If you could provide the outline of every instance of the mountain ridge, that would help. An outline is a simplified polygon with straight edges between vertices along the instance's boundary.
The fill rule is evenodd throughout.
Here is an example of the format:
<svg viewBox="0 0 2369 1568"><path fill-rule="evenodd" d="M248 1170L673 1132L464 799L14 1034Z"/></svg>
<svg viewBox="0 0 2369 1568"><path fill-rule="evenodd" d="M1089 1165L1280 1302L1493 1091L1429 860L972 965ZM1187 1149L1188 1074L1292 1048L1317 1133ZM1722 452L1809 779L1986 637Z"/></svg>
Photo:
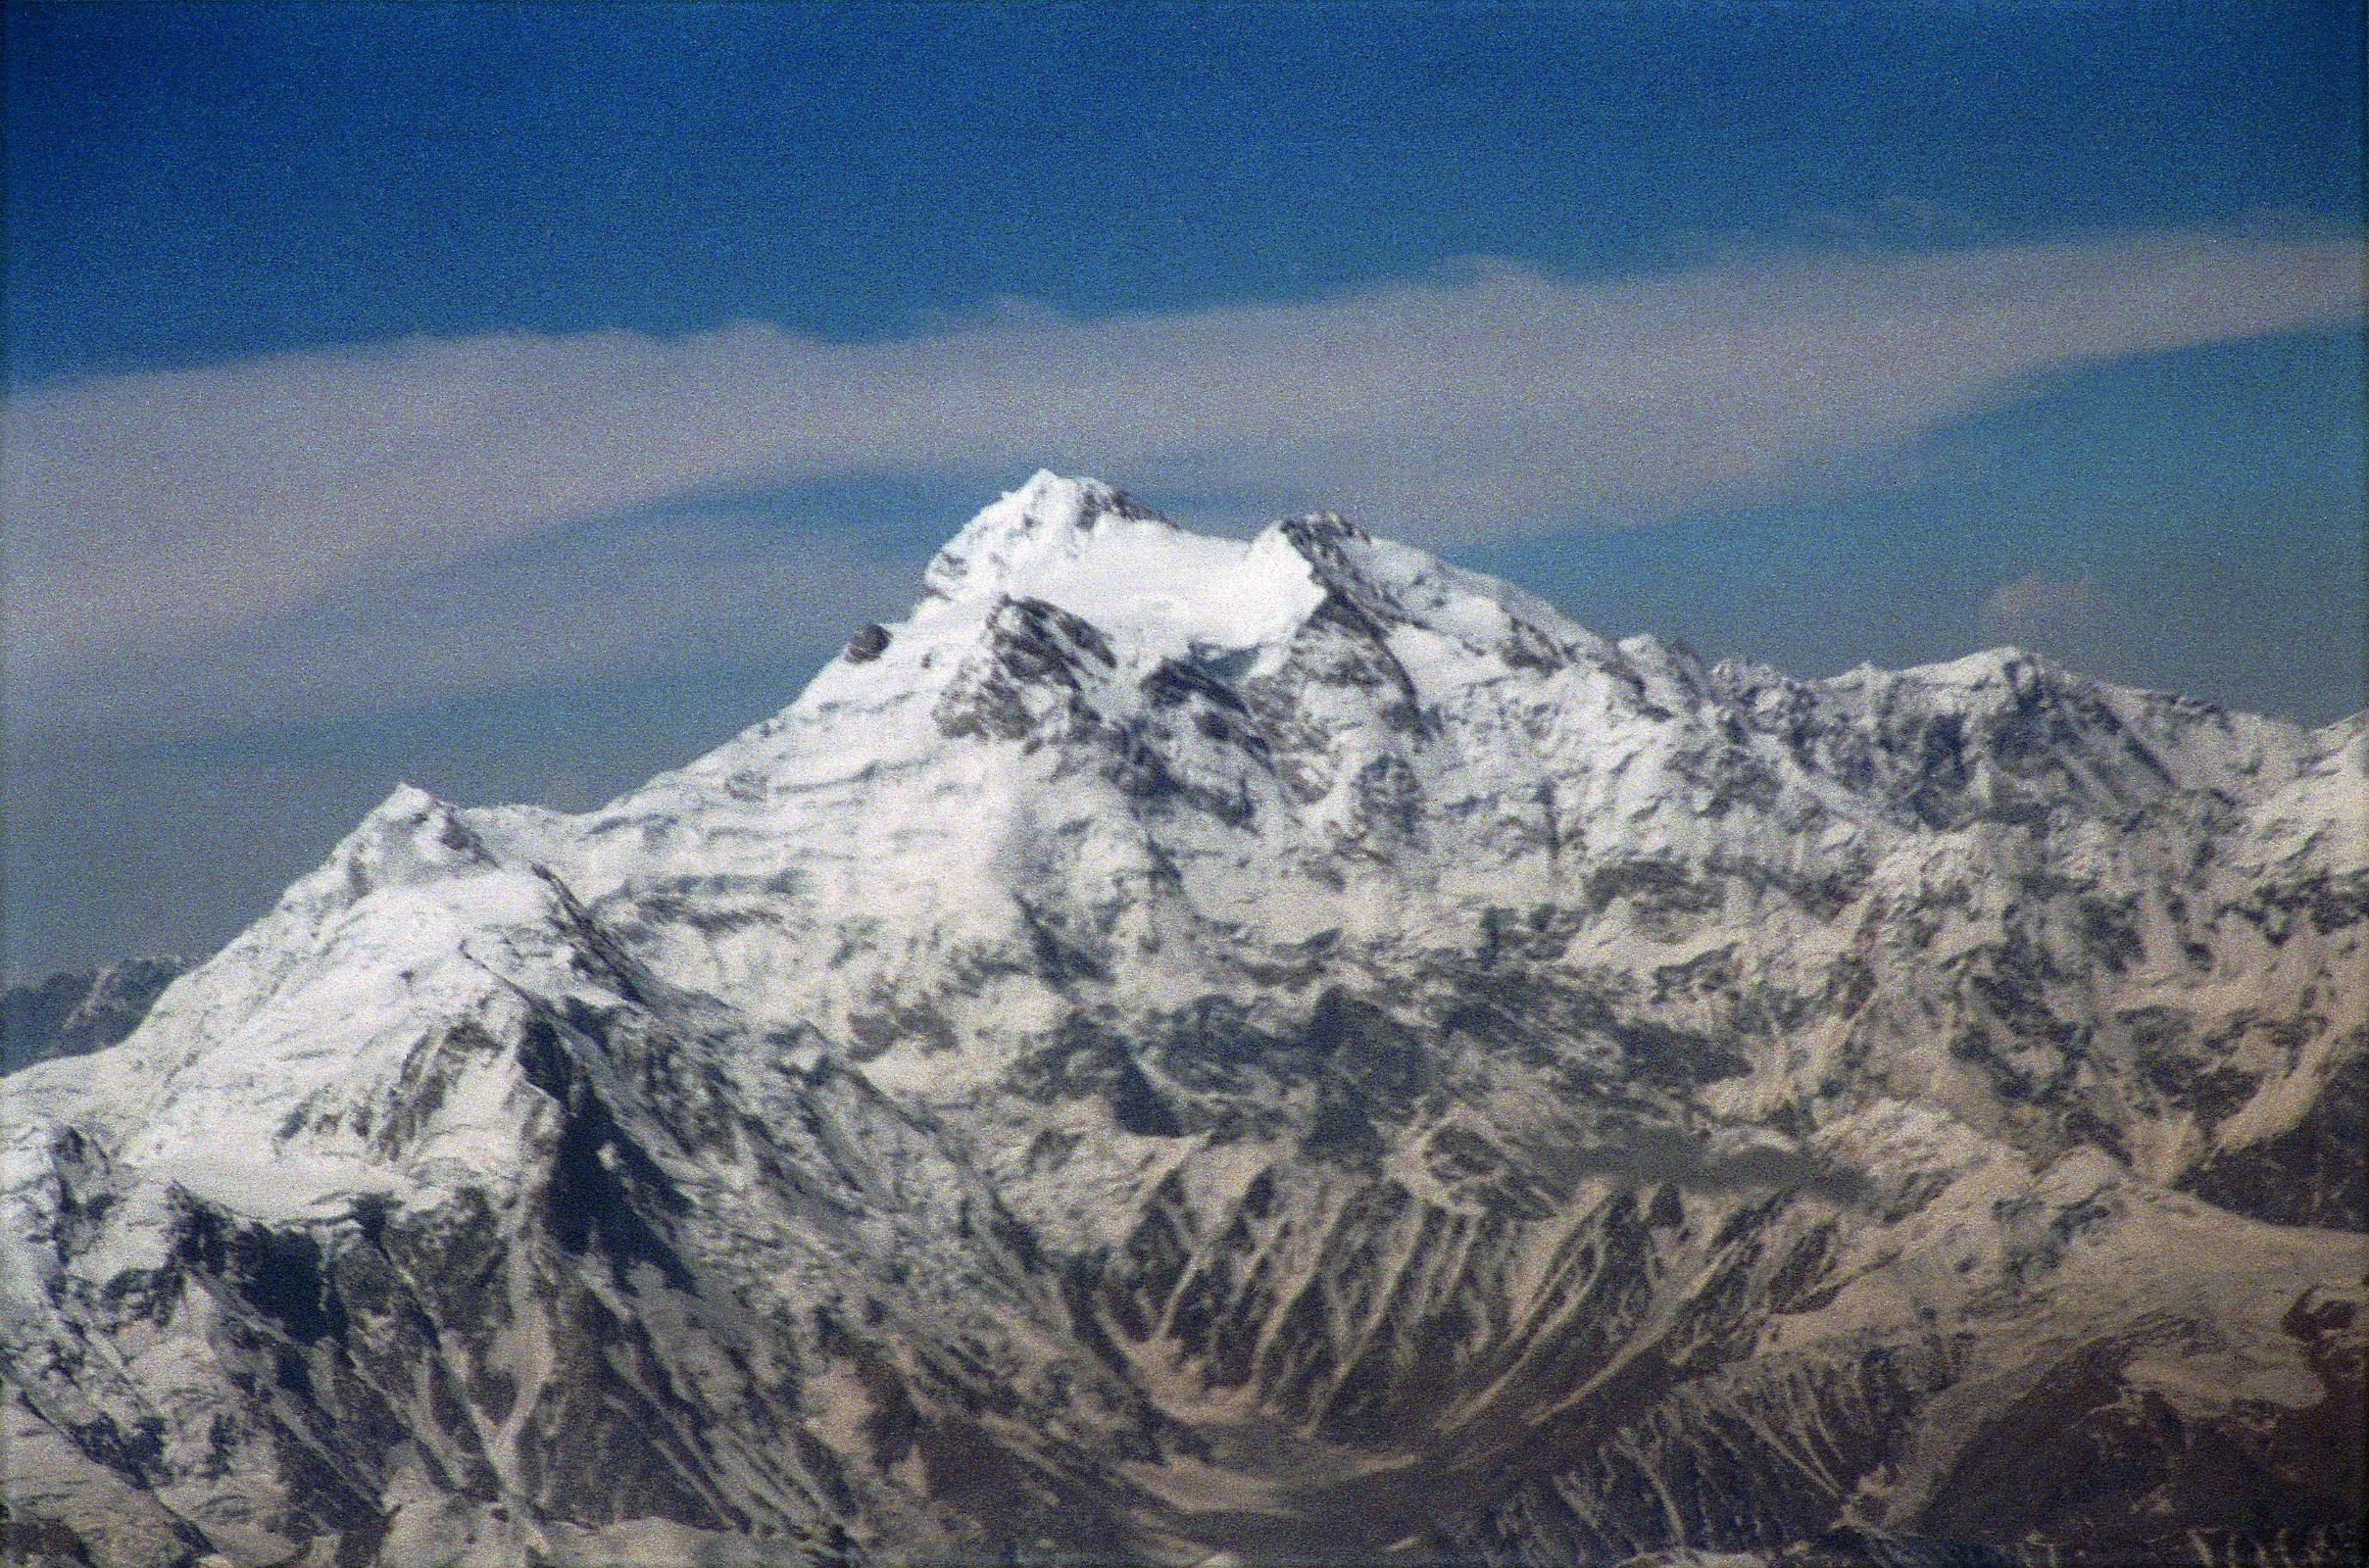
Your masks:
<svg viewBox="0 0 2369 1568"><path fill-rule="evenodd" d="M249 932L170 989L123 1045L12 1075L1 1200L23 1248L1 1289L14 1517L60 1561L973 1560L1623 1561L1699 1548L1782 1560L2116 1561L2206 1544L2300 1563L2353 1549L2364 1201L2357 1166L2369 878L2362 718L2315 730L2081 678L2014 651L1807 683L1641 637L1608 643L1530 596L1315 514L1236 542L1191 535L1107 485L1042 473L980 514L931 562L915 611L832 662L779 714L591 812L459 807L398 789Z"/></svg>

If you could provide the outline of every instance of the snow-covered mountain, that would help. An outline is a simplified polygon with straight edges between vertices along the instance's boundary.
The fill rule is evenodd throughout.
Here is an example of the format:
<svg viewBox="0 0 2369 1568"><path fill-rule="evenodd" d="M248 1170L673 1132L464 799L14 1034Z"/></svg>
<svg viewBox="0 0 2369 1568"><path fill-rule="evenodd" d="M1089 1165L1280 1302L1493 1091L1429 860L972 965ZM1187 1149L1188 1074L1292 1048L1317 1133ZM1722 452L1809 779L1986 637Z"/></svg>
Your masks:
<svg viewBox="0 0 2369 1568"><path fill-rule="evenodd" d="M2302 728L2082 678L2016 652L1815 682L1585 631L1533 598L1319 514L1236 542L1186 533L1100 483L1040 474L979 514L938 556L906 621L863 630L792 706L703 759L583 816L393 795L249 932L172 987L123 1045L7 1078L0 1295L12 1546L30 1561L106 1563L1499 1562L2338 1562L2359 1550L2365 1068L2369 1048L2369 723Z"/></svg>

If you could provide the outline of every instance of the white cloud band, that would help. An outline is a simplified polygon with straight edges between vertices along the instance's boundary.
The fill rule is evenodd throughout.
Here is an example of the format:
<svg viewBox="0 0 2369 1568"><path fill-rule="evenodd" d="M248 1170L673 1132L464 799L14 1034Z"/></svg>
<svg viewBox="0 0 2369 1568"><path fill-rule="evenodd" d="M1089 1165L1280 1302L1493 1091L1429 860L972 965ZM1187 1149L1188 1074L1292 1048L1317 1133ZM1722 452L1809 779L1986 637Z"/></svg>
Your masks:
<svg viewBox="0 0 2369 1568"><path fill-rule="evenodd" d="M1562 282L1498 264L1350 298L1078 321L1016 309L958 329L883 342L830 345L759 323L668 340L624 331L432 340L48 385L10 399L0 430L9 542L9 660L20 691L54 692L123 657L199 648L375 579L453 564L566 525L716 490L903 470L1022 471L1040 462L1357 510L1385 528L1441 542L1587 520L1630 523L1778 488L1819 465L1893 448L2044 371L2084 363L2359 320L2364 303L2358 239L2170 233L1844 259L1791 252L1609 282Z"/></svg>

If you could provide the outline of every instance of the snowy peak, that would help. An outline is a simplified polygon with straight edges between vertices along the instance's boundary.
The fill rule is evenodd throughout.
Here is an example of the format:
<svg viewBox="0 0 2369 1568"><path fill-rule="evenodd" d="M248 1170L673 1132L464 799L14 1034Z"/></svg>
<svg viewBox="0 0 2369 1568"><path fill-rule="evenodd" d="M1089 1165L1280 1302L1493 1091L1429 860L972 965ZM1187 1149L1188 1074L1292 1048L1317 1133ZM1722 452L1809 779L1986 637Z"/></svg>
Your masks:
<svg viewBox="0 0 2369 1568"><path fill-rule="evenodd" d="M1606 656L1610 647L1529 595L1448 564L1421 551L1378 539L1333 512L1308 513L1274 522L1248 542L1197 534L1171 522L1106 482L1041 472L977 514L933 560L924 578L927 595L911 622L916 630L934 623L953 629L991 615L998 602L1031 600L1054 606L1102 632L1117 664L1138 671L1168 662L1266 650L1277 654L1309 627L1352 621L1378 638L1391 628L1411 628L1470 651L1513 651L1514 660L1542 666L1560 662L1566 651L1582 648Z"/></svg>
<svg viewBox="0 0 2369 1568"><path fill-rule="evenodd" d="M357 891L413 884L444 877L460 866L491 863L483 848L453 807L414 785L400 784L334 852L332 863L340 867Z"/></svg>
<svg viewBox="0 0 2369 1568"><path fill-rule="evenodd" d="M866 629L789 712L686 772L747 799L905 767L940 780L1007 775L999 745L1062 748L1046 765L1191 778L1210 788L1145 796L1165 811L1177 799L1223 802L1223 820L1332 838L1335 794L1369 773L1396 778L1394 819L1462 801L1624 802L1619 843L1635 854L1711 850L1691 802L1738 804L1763 830L1722 829L1737 854L1790 856L1787 824L1823 815L1911 817L1931 829L2065 808L2109 819L2182 794L2252 799L2292 778L2307 758L2299 729L2080 677L2008 648L1906 672L1864 670L1817 683L1740 663L1711 667L1689 650L1643 637L1610 644L1532 596L1320 512L1280 519L1247 541L1192 533L1100 480L1041 471L974 515L929 565L926 594L903 622ZM1209 694L1209 710L1179 696L1187 684Z"/></svg>
<svg viewBox="0 0 2369 1568"><path fill-rule="evenodd" d="M1094 544L1124 548L1181 530L1119 489L1094 478L1064 476L1043 469L979 512L932 560L923 579L929 592L949 598L977 597L1022 588L1032 569L1084 555L1097 532L1106 536Z"/></svg>
<svg viewBox="0 0 2369 1568"><path fill-rule="evenodd" d="M1282 640L1314 610L1324 597L1308 561L1275 531L1250 544L1190 533L1104 482L1041 472L977 514L933 560L923 579L929 596L913 616L916 628L951 618L959 625L1008 600L1047 603L1097 628L1121 663L1147 665L1202 648L1236 649Z"/></svg>
<svg viewBox="0 0 2369 1568"><path fill-rule="evenodd" d="M2084 678L2006 650L1921 669L1804 682L1643 637L1608 644L1528 595L1317 513L1238 540L1193 535L1097 481L1040 473L963 527L904 620L865 628L786 711L594 812L459 807L398 789L249 932L171 989L114 1049L35 1064L0 1085L1 1371L10 1525L61 1562L527 1563L1300 1560L1660 1562L1767 1547L1766 1561L2356 1561L2363 1188L2357 1120L2369 1045L2369 727L2297 728Z"/></svg>

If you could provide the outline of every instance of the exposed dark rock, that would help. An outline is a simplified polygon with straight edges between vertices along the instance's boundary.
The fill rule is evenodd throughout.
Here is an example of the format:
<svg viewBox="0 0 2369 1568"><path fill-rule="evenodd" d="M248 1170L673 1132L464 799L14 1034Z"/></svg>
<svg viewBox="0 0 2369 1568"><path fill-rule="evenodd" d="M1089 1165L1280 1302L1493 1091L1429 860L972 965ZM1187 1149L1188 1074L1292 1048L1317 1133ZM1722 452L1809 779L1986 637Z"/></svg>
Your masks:
<svg viewBox="0 0 2369 1568"><path fill-rule="evenodd" d="M93 970L57 973L0 991L0 1077L41 1060L77 1055L116 1044L136 1029L161 992L186 968L177 956L138 957Z"/></svg>

